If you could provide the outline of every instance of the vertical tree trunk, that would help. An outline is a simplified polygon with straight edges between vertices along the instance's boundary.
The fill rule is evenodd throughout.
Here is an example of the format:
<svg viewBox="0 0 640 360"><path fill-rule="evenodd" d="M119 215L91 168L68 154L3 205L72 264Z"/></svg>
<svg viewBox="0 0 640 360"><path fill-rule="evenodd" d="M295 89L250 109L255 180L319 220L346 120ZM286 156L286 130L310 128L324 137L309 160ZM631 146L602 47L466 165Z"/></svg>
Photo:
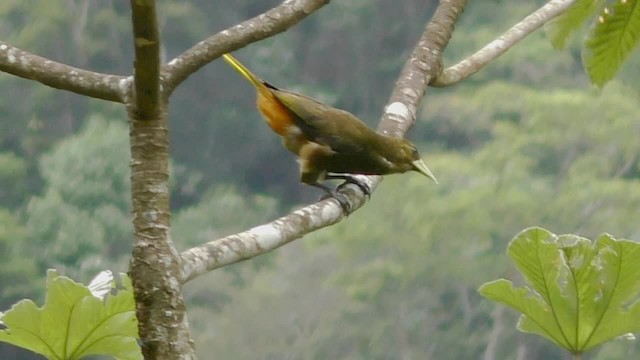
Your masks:
<svg viewBox="0 0 640 360"><path fill-rule="evenodd" d="M142 351L145 359L195 359L195 353L189 330L184 301L181 290L181 259L170 238L169 177L168 167L169 151L167 110L168 98L163 92L160 82L160 38L155 0L131 0L135 55L133 83L125 100L130 121L131 183L133 218L135 240L129 272L134 288Z"/></svg>
<svg viewBox="0 0 640 360"><path fill-rule="evenodd" d="M130 275L134 286L142 349L145 359L195 359L195 353L190 336L180 282L180 258L171 241L169 233L170 226L168 174L168 136L166 102L163 101L156 112L143 116L129 102L128 109L130 121L132 203L135 233L135 242L130 267Z"/></svg>

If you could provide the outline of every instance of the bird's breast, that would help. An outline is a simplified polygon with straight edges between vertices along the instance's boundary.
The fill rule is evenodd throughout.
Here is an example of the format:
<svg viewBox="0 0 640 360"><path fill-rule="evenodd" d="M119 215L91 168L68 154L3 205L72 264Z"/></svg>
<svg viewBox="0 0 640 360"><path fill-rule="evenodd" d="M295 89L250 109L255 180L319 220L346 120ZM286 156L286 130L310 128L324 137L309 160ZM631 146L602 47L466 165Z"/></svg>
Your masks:
<svg viewBox="0 0 640 360"><path fill-rule="evenodd" d="M393 172L391 168L393 164L383 157L373 152L361 151L363 152L347 153L335 153L326 161L327 171L333 173L343 173L367 175L384 175Z"/></svg>
<svg viewBox="0 0 640 360"><path fill-rule="evenodd" d="M293 115L287 107L286 107L272 95L267 95L259 94L257 98L257 105L260 112L261 112L271 129L280 136L287 137L291 127L295 125Z"/></svg>

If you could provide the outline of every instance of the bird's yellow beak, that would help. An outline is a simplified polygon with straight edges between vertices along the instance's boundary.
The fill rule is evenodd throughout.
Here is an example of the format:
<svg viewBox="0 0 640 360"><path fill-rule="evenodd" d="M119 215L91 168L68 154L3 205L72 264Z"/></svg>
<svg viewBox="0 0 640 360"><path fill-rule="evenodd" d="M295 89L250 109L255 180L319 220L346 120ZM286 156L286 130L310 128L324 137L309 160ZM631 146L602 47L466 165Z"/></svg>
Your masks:
<svg viewBox="0 0 640 360"><path fill-rule="evenodd" d="M438 182L434 175L432 173L425 164L422 159L419 159L412 162L414 169L415 170L426 176L431 179L437 184L438 184Z"/></svg>

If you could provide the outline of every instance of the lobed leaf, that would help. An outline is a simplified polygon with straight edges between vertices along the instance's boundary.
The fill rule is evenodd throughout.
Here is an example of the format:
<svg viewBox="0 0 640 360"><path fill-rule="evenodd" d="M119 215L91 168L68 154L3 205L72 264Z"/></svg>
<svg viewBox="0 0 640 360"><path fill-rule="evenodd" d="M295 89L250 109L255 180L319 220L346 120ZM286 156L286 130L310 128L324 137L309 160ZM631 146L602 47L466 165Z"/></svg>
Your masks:
<svg viewBox="0 0 640 360"><path fill-rule="evenodd" d="M518 324L518 330L541 335L573 353L581 353L616 337L640 331L640 266L640 244L626 240L617 240L605 233L593 243L588 239L573 235L557 235L540 228L529 228L517 235L509 244L508 253L529 286L514 288L511 282L503 279L484 284L479 290L480 294L489 299L503 303L523 313Z"/></svg>
<svg viewBox="0 0 640 360"><path fill-rule="evenodd" d="M22 300L1 316L1 320L8 329L0 330L0 340L43 355L49 359L80 359L89 355L106 355L123 360L132 360L143 359L137 341L137 321L135 317L135 307L131 284L126 276L122 275L123 288L119 289L112 288L112 291L103 298L94 296L88 288L50 270L47 277L47 291L45 305L39 309L32 300Z"/></svg>

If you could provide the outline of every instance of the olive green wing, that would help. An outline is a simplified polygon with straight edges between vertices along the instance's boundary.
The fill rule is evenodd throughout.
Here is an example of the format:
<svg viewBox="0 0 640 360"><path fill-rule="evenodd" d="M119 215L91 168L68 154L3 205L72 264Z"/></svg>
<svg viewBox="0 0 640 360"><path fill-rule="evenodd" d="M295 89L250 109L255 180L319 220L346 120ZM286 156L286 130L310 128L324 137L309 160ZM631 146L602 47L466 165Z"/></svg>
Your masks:
<svg viewBox="0 0 640 360"><path fill-rule="evenodd" d="M333 151L351 153L364 151L362 139L367 135L367 132L374 132L360 120L349 112L331 107L306 96L282 90L273 90L274 95L295 115L295 119L296 124L310 141L329 146Z"/></svg>

